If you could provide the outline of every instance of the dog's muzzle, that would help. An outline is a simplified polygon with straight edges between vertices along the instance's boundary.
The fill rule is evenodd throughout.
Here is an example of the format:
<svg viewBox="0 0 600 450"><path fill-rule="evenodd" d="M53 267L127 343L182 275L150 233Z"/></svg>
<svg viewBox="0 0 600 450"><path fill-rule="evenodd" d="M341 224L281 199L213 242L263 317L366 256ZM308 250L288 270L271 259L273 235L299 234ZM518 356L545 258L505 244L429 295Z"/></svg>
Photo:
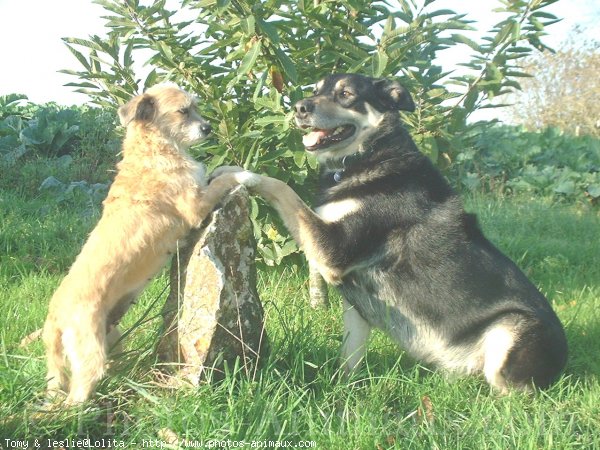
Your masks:
<svg viewBox="0 0 600 450"><path fill-rule="evenodd" d="M297 120L303 120L307 118L310 113L314 112L315 107L314 102L309 99L305 99L297 102L294 107L295 109L295 116Z"/></svg>
<svg viewBox="0 0 600 450"><path fill-rule="evenodd" d="M303 136L303 144L308 151L320 150L329 148L346 140L354 136L356 131L356 125L341 123L337 124L332 121L324 123L319 118L319 114L315 115L316 103L311 99L305 99L295 103L295 116L296 124L302 129L311 129L311 131Z"/></svg>

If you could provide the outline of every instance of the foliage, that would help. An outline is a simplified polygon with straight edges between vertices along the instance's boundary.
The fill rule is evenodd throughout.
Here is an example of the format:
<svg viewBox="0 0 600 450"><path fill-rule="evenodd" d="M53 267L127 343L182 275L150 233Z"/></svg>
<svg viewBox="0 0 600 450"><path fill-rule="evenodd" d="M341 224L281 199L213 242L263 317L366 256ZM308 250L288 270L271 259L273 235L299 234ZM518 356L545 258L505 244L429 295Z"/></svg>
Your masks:
<svg viewBox="0 0 600 450"><path fill-rule="evenodd" d="M27 103L28 97L22 94L10 94L0 96L0 120L1 120L8 116L18 114L22 114L24 111L23 102Z"/></svg>
<svg viewBox="0 0 600 450"><path fill-rule="evenodd" d="M135 94L160 80L172 80L197 93L204 99L203 112L215 125L216 140L199 151L198 156L208 156L209 168L231 162L287 181L306 199L311 187L308 175L316 169L316 163L302 148L300 131L291 126L291 105L304 96L305 87L332 72L360 72L368 75L401 77L417 101L417 113L404 117L421 148L436 161L454 160L469 137L466 119L476 109L490 106L486 100L518 87L517 79L525 75L517 69L518 61L531 53L532 47L543 48L544 26L557 20L542 9L557 0L504 1L497 13L502 18L480 44L465 35L472 28L465 15L446 9L435 9L435 0L427 0L421 5L409 0L401 0L394 6L388 1L344 0L338 2L320 1L181 0L178 11L167 10L166 0L152 2L97 0L107 11L108 37L66 38L65 43L83 67L80 71L64 70L79 78L70 85L92 97L94 102L104 107L122 104ZM262 228L258 248L267 261L276 262L294 248L276 230ZM474 56L464 62L466 74L452 74L435 63L439 51L458 45L468 47ZM260 206L256 216L264 220L269 210ZM142 61L146 64L144 79L138 78Z"/></svg>
<svg viewBox="0 0 600 450"><path fill-rule="evenodd" d="M84 180L80 181L73 181L68 184L64 183L52 176L50 176L43 181L38 189L41 191L48 191L54 193L54 200L58 203L69 201L80 195L86 196L89 200L90 205L95 205L99 203L105 198L108 191L108 184L98 183L91 184Z"/></svg>
<svg viewBox="0 0 600 450"><path fill-rule="evenodd" d="M43 215L50 204L68 204L70 208L80 200L87 204L87 212L93 215L98 213L115 165L119 148L119 138L115 134L115 113L84 107L65 108L52 104L43 105L11 103L5 102L5 108L11 112L0 121L0 190L8 190L29 196L39 196L47 205L38 212ZM23 96L14 96L17 100Z"/></svg>
<svg viewBox="0 0 600 450"><path fill-rule="evenodd" d="M51 104L38 106L29 104L24 107L17 107L10 105L11 113L0 120L0 163L6 167L11 167L21 158L28 154L34 154L38 156L53 157L70 154L80 147L84 133L80 129L83 123L94 123L97 130L97 122L104 113L98 110L91 110L87 108L66 108ZM105 133L112 133L113 124Z"/></svg>
<svg viewBox="0 0 600 450"><path fill-rule="evenodd" d="M565 44L555 52L545 52L529 57L522 62L523 70L535 76L522 82L522 93L514 98L515 103L509 110L513 122L523 124L532 129L540 129L551 126L556 127L574 134L585 134L600 137L600 79L597 75L600 71L600 40L586 40L581 37L582 30L575 29Z"/></svg>
<svg viewBox="0 0 600 450"><path fill-rule="evenodd" d="M590 202L596 205L600 204L600 140L589 136L574 136L561 132L558 128L550 127L540 132L529 132L523 127L511 127L506 126L483 129L477 134L475 146L460 155L455 169L464 187L470 190L485 189L496 192L528 192L563 200Z"/></svg>

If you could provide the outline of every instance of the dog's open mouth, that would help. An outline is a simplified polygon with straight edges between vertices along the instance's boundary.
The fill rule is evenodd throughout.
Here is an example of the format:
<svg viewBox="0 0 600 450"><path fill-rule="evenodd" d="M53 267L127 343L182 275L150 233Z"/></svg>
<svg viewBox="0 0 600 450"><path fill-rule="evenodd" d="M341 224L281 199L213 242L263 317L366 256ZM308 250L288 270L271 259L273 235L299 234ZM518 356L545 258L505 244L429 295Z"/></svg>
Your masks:
<svg viewBox="0 0 600 450"><path fill-rule="evenodd" d="M306 149L310 151L317 150L325 148L349 138L354 135L356 128L354 125L346 125L330 129L323 129L313 128L311 132L303 136L303 143Z"/></svg>

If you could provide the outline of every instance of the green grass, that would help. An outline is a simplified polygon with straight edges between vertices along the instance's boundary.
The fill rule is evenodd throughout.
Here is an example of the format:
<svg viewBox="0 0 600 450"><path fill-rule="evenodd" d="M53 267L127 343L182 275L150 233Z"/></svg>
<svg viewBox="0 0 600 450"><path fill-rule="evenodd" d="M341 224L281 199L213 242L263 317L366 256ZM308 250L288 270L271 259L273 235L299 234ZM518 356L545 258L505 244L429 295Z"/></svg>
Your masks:
<svg viewBox="0 0 600 450"><path fill-rule="evenodd" d="M128 443L160 438L160 430L171 429L180 438L201 442L210 439L238 441L313 441L321 449L487 449L541 449L600 448L600 382L600 254L598 240L600 217L597 210L523 197L497 198L487 195L467 198L467 209L478 213L483 228L492 241L516 261L547 296L566 327L571 355L564 377L547 391L531 395L515 393L502 397L491 391L480 377L454 378L416 363L381 333L373 333L365 369L349 380L342 380L337 359L342 333L340 299L333 291L330 310L309 308L307 274L303 268L264 269L259 271L259 290L265 309L271 352L265 367L251 375L233 367L223 381L177 390L167 389L156 382L154 346L160 326L158 316L167 281L164 275L154 281L125 319L124 328L132 327L145 312L149 316L133 330L126 343L126 354L99 387L95 401L84 407L33 418L43 398L45 366L41 341L20 349L19 340L42 325L50 297L98 216L83 197L60 205L30 189L22 191L10 189L0 183L0 447L6 438L36 439L77 437L114 438Z"/></svg>

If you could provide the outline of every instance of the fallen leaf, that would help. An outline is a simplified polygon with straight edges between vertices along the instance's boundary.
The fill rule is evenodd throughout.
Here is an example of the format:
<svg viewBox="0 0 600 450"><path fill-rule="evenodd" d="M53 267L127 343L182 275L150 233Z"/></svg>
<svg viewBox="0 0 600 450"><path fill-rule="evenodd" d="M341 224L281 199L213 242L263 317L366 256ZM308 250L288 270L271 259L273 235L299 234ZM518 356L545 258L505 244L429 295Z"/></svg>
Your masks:
<svg viewBox="0 0 600 450"><path fill-rule="evenodd" d="M417 420L419 424L425 422L430 425L434 423L435 418L433 410L433 405L431 400L429 396L426 395L421 398L421 406L417 410Z"/></svg>
<svg viewBox="0 0 600 450"><path fill-rule="evenodd" d="M169 445L173 446L177 446L179 442L179 438L177 434L173 431L167 428L162 428L157 433L160 440Z"/></svg>

